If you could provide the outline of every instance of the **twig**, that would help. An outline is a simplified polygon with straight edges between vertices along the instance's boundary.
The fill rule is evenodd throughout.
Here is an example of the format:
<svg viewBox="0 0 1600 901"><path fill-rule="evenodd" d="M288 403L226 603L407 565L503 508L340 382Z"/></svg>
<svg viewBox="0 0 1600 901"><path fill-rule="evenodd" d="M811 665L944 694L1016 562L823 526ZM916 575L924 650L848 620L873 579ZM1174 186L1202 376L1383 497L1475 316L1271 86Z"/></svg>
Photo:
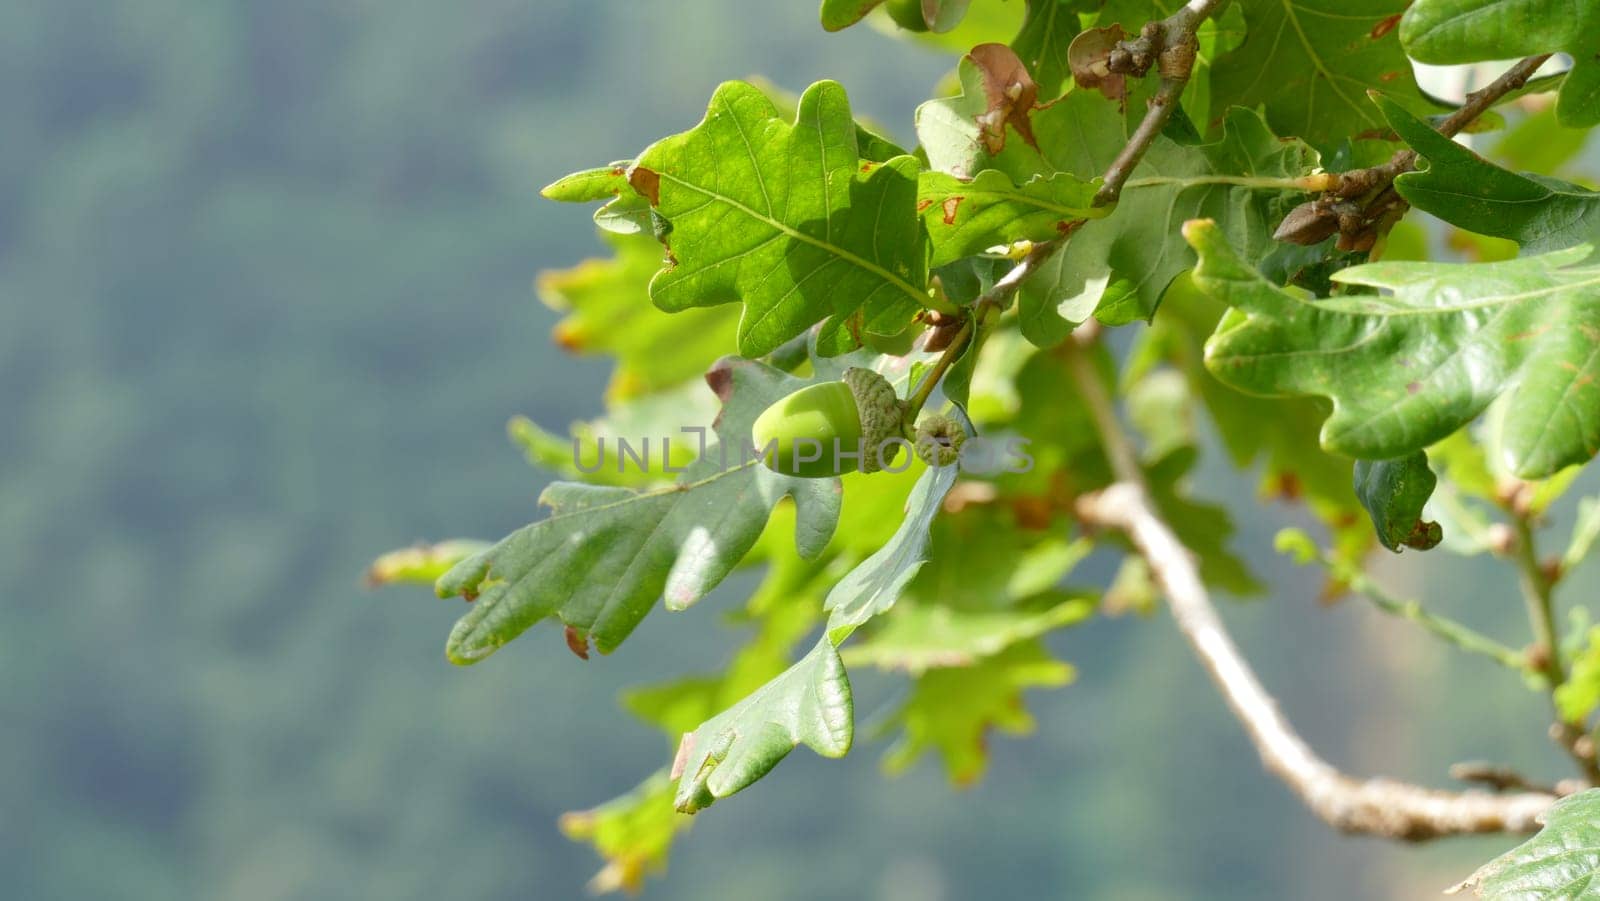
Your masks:
<svg viewBox="0 0 1600 901"><path fill-rule="evenodd" d="M1522 88L1533 75L1553 54L1546 53L1525 58L1484 88L1468 94L1463 104L1438 126L1437 130L1446 136L1453 137L1468 126L1507 94Z"/></svg>
<svg viewBox="0 0 1600 901"><path fill-rule="evenodd" d="M1554 614L1552 587L1538 560L1536 541L1528 516L1513 513L1511 517L1513 530L1516 537L1512 552L1519 574L1519 580L1535 642L1535 661L1549 681L1552 691L1566 681L1565 668L1561 659L1560 646Z"/></svg>
<svg viewBox="0 0 1600 901"><path fill-rule="evenodd" d="M1364 573L1352 566L1344 565L1325 553L1321 561L1352 589L1368 600L1381 611L1413 622L1425 630L1464 651L1483 655L1519 673L1529 673L1529 658L1524 654L1459 622L1433 613L1425 608L1416 600L1395 598Z"/></svg>
<svg viewBox="0 0 1600 901"><path fill-rule="evenodd" d="M1149 564L1182 633L1252 741L1267 768L1281 778L1322 819L1338 830L1417 842L1449 835L1535 831L1539 816L1557 800L1551 794L1536 792L1496 795L1478 791L1446 792L1390 780L1351 778L1318 756L1287 721L1228 633L1201 580L1194 558L1155 510L1131 444L1106 393L1081 350L1070 346L1066 353L1097 426L1118 481L1100 492L1080 498L1077 510L1083 520L1123 530Z"/></svg>
<svg viewBox="0 0 1600 901"><path fill-rule="evenodd" d="M1194 30L1223 4L1224 0L1190 0L1187 4L1148 30L1162 81L1139 125L1102 177L1102 185L1092 201L1095 208L1115 204L1129 177L1173 113L1192 71L1199 47ZM1065 235L1035 244L1023 259L973 304L973 310L932 368L907 400L904 422L911 425L946 372L976 335L985 316L1008 309L1017 290L1063 245L1082 220L1076 220Z"/></svg>
<svg viewBox="0 0 1600 901"><path fill-rule="evenodd" d="M1556 719L1550 730L1551 738L1567 752L1589 783L1600 785L1600 765L1594 743L1579 723L1572 723L1562 716L1554 701L1555 691L1566 682L1566 669L1561 656L1560 639L1555 617L1552 580L1540 561L1530 513L1514 503L1507 506L1515 538L1511 552L1519 573L1519 580L1535 642L1531 657L1548 679Z"/></svg>
<svg viewBox="0 0 1600 901"><path fill-rule="evenodd" d="M1339 174L1337 185L1322 197L1295 208L1285 219L1274 236L1278 240L1307 245L1319 243L1337 231L1341 250L1367 251L1408 209L1408 205L1393 189L1393 180L1400 175L1416 168L1417 153L1403 148L1382 164ZM1485 87L1468 95L1464 103L1435 128L1446 137L1454 137L1506 95L1522 87L1551 54L1526 57Z"/></svg>
<svg viewBox="0 0 1600 901"><path fill-rule="evenodd" d="M1160 23L1158 29L1149 29L1144 39L1154 45L1160 82L1145 115L1121 151L1105 173L1103 182L1094 199L1094 206L1104 206L1116 203L1126 182L1177 107L1192 72L1198 49L1195 28L1222 5L1222 0L1192 0Z"/></svg>
<svg viewBox="0 0 1600 901"><path fill-rule="evenodd" d="M1009 308L1013 298L1023 283L1065 244L1068 235L1035 244L1019 262L974 302L970 313L934 365L921 381L906 402L905 423L913 423L940 380L974 337L980 324L989 316Z"/></svg>
<svg viewBox="0 0 1600 901"><path fill-rule="evenodd" d="M1560 787L1536 783L1510 767L1478 761L1453 764L1449 770L1450 777L1459 781L1481 784L1497 792L1510 790L1527 791L1555 795L1562 795Z"/></svg>

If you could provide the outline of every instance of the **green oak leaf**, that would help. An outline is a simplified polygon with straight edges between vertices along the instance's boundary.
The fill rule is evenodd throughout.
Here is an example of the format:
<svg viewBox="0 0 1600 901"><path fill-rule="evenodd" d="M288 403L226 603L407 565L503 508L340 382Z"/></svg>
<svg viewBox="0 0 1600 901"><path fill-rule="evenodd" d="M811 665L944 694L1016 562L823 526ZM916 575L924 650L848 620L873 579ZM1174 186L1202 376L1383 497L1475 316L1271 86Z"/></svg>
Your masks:
<svg viewBox="0 0 1600 901"><path fill-rule="evenodd" d="M756 782L801 743L827 757L843 757L853 740L853 702L848 677L835 647L824 636L803 659L730 708L683 737L673 768L673 777L679 779L674 806L683 813L693 813Z"/></svg>
<svg viewBox="0 0 1600 901"><path fill-rule="evenodd" d="M929 530L960 470L959 465L928 466L918 480L906 504L904 519L890 540L844 577L828 595L824 607L830 614L827 629L829 639L836 645L862 624L889 609L928 558Z"/></svg>
<svg viewBox="0 0 1600 901"><path fill-rule="evenodd" d="M1031 127L1038 91L1024 62L1007 45L990 43L974 47L959 60L956 74L960 89L958 95L930 100L917 107L914 126L930 169L963 178L974 177L1008 147L1034 147L1036 140ZM1016 182L1027 181L1012 174Z"/></svg>
<svg viewBox="0 0 1600 901"><path fill-rule="evenodd" d="M960 57L971 48L984 43L1005 43L1018 33L1025 13L1024 5L1010 2L982 2L968 9L968 13L955 28L947 32L913 31L902 28L893 31L895 38L913 42L931 50Z"/></svg>
<svg viewBox="0 0 1600 901"><path fill-rule="evenodd" d="M902 772L929 750L939 753L953 782L968 785L981 777L987 763L986 736L993 728L1014 735L1031 733L1036 722L1023 705L1023 690L1035 687L1058 687L1071 683L1075 672L1070 665L1053 658L1037 640L1026 640L968 666L932 669L916 679L910 698L887 725L901 728L901 737L885 756L885 767L891 772Z"/></svg>
<svg viewBox="0 0 1600 901"><path fill-rule="evenodd" d="M1005 173L995 170L983 170L970 180L935 171L924 172L919 176L918 204L933 249L929 264L938 267L981 253L990 248L1023 240L1040 241L1068 232L1074 221L1105 216L1111 209L1091 206L1099 181L1086 181L1064 172L1034 178L1017 185Z"/></svg>
<svg viewBox="0 0 1600 901"><path fill-rule="evenodd" d="M661 729L676 747L683 735L736 703L790 667L795 645L810 633L820 618L822 599L854 558L847 555L828 553L814 560L801 559L784 548L773 547L774 555L761 584L740 613L740 623L752 622L756 629L720 673L684 676L669 681L630 688L622 694L622 705L638 718ZM760 546L750 556L758 556ZM784 517L774 515L775 523Z"/></svg>
<svg viewBox="0 0 1600 901"><path fill-rule="evenodd" d="M1406 547L1427 550L1437 546L1443 538L1439 523L1422 520L1423 510L1439 481L1429 466L1426 452L1418 451L1402 458L1379 461L1360 460L1355 463L1354 480L1356 494L1370 515L1380 542L1389 550L1398 553Z"/></svg>
<svg viewBox="0 0 1600 901"><path fill-rule="evenodd" d="M1600 3L1595 0L1416 0L1400 21L1399 38L1409 54L1420 62L1445 65L1517 58L1552 52L1567 52L1575 60L1561 87L1556 106L1557 121L1566 126L1587 127L1600 123Z"/></svg>
<svg viewBox="0 0 1600 901"><path fill-rule="evenodd" d="M971 0L920 0L924 21L932 32L942 33L952 31L964 18Z"/></svg>
<svg viewBox="0 0 1600 901"><path fill-rule="evenodd" d="M607 863L588 883L589 891L597 894L621 890L636 894L643 886L645 877L665 872L668 854L677 835L688 828L693 820L673 808L673 786L667 771L662 769L628 792L592 809L563 813L559 821L560 830L571 840L590 843Z"/></svg>
<svg viewBox="0 0 1600 901"><path fill-rule="evenodd" d="M855 124L858 150L862 160L878 163L885 162L895 157L906 155L907 151L879 133L876 126L858 120ZM749 81L773 102L779 118L794 120L799 110L801 96L757 76Z"/></svg>
<svg viewBox="0 0 1600 901"><path fill-rule="evenodd" d="M1594 897L1592 890L1600 883L1600 789L1590 789L1562 799L1543 815L1543 829L1530 840L1482 867L1452 892L1470 888L1480 897L1496 901L1576 901Z"/></svg>
<svg viewBox="0 0 1600 901"><path fill-rule="evenodd" d="M670 486L642 491L564 482L551 484L540 499L552 509L551 516L511 534L489 549L463 561L438 580L439 595L476 597L472 610L454 626L446 648L451 661L465 665L483 659L541 619L557 615L577 637L592 638L602 654L615 649L663 595L670 610L686 608L723 580L760 536L771 512L784 497L793 496L797 509L795 541L801 556L814 557L827 545L839 515L840 487L836 479L790 479L751 461L745 451L754 418L775 400L807 383L757 362L728 358L706 377L723 401L714 444Z"/></svg>
<svg viewBox="0 0 1600 901"><path fill-rule="evenodd" d="M373 561L367 570L366 583L370 588L398 584L432 584L445 572L462 560L486 549L491 545L487 542L468 539L454 539L431 543L425 543L384 553Z"/></svg>
<svg viewBox="0 0 1600 901"><path fill-rule="evenodd" d="M861 525L837 536L820 559L808 562L785 552L772 534L788 508L781 508L750 557L764 556L772 561L762 585L746 606L746 615L758 623L757 631L720 675L692 677L627 693L624 704L633 712L677 738L692 732L706 734L713 713L738 707L742 698L768 691L764 686L790 677L785 671L792 646L814 626L825 606L835 610L836 618L860 614L862 620L895 601L901 586L913 576L926 554L918 549L918 535L927 535L928 523L954 478L957 467L926 469L922 478L911 471L848 475L844 518ZM904 510L909 514L892 533L870 524L890 521ZM848 635L850 627L827 636L825 643L838 644ZM709 789L716 798L739 789L740 785L722 792L714 785ZM767 765L775 765L792 742ZM822 361L824 373L837 361ZM764 770L748 777L751 783L764 774Z"/></svg>
<svg viewBox="0 0 1600 901"><path fill-rule="evenodd" d="M1273 285L1238 257L1213 223L1192 220L1183 231L1202 259L1193 276L1198 287L1234 308L1207 344L1207 366L1221 381L1257 394L1325 396L1333 401L1333 412L1322 427L1321 442L1328 450L1367 460L1401 457L1440 440L1480 414L1499 396L1507 395L1501 443L1509 469L1520 478L1538 479L1593 456L1600 444L1600 267L1579 265L1591 254L1587 246L1514 260L1485 264L1375 263L1344 269L1332 276L1336 282L1390 290L1390 295L1360 294L1315 301Z"/></svg>
<svg viewBox="0 0 1600 901"><path fill-rule="evenodd" d="M898 335L927 298L925 249L915 211L917 160L901 156L880 164L861 159L857 131L843 87L824 80L803 92L793 126L783 121L772 101L754 85L732 81L717 88L703 122L688 132L664 139L644 150L629 173L630 182L668 223L669 264L650 283L650 298L669 312L735 302L745 305L738 329L738 349L747 358L764 355L823 319L859 317L861 330L878 335Z"/></svg>
<svg viewBox="0 0 1600 901"><path fill-rule="evenodd" d="M885 0L822 0L820 11L820 20L824 29L830 31L838 31L858 22Z"/></svg>
<svg viewBox="0 0 1600 901"><path fill-rule="evenodd" d="M1401 174L1394 182L1397 192L1414 206L1459 227L1481 234L1515 240L1525 252L1537 253L1600 241L1600 194L1548 176L1511 173L1444 136L1382 96L1377 101L1397 134L1429 162L1425 170Z"/></svg>
<svg viewBox="0 0 1600 901"><path fill-rule="evenodd" d="M977 613L1014 606L1025 597L1043 593L1057 584L1084 555L1060 557L1060 538L1054 535L1043 553L1028 546L1040 533L1023 531L1004 505L974 505L940 516L933 525L931 558L907 588L907 602L878 623L865 641L870 644L890 628L894 617L914 607L939 606L957 611ZM845 651L847 660L855 651Z"/></svg>
<svg viewBox="0 0 1600 901"><path fill-rule="evenodd" d="M653 229L648 201L637 193L629 183L627 173L632 164L628 161L619 161L606 166L580 171L561 178L541 190L541 195L548 199L560 202L578 203L606 200L605 204L594 213L595 223L604 231L623 235L650 234Z"/></svg>
<svg viewBox="0 0 1600 901"><path fill-rule="evenodd" d="M870 638L847 648L840 654L849 666L868 665L887 670L903 670L917 677L932 669L972 666L1016 644L1089 619L1096 607L1094 597L1050 590L1018 606L987 610L970 610L933 603L904 604L884 618Z"/></svg>
<svg viewBox="0 0 1600 901"><path fill-rule="evenodd" d="M1050 100L1060 96L1064 86L1071 83L1071 71L1066 50L1083 27L1079 13L1093 8L1093 4L1077 0L1027 0L1022 26L1010 44L1011 48L1024 63L1036 84L1041 99Z"/></svg>
<svg viewBox="0 0 1600 901"><path fill-rule="evenodd" d="M1185 219L1204 216L1216 219L1248 259L1260 260L1278 247L1269 236L1282 216L1305 197L1304 192L1284 189L1280 181L1304 176L1316 169L1319 156L1302 142L1279 140L1255 113L1236 109L1227 116L1221 141L1199 147L1184 147L1159 136L1126 185L1113 215L1086 222L1073 233L1065 248L1050 258L1021 289L1018 310L1024 336L1039 346L1054 346L1092 314L1111 325L1150 318L1173 279L1193 265L1194 257L1175 229ZM1031 120L1043 154L1022 142L1010 142L994 164L1022 184L1035 177L1069 173L1090 178L1104 171L1124 146L1129 125L1114 105L1093 92L1079 91L1034 114Z"/></svg>
<svg viewBox="0 0 1600 901"><path fill-rule="evenodd" d="M1365 96L1370 89L1387 92L1407 106L1422 111L1431 107L1416 84L1410 62L1394 32L1398 17L1405 11L1409 0L1240 0L1247 29L1244 43L1217 59L1212 76L1213 102L1219 105L1264 106L1268 123L1279 133L1295 135L1326 152L1347 138L1383 133L1385 123Z"/></svg>
<svg viewBox="0 0 1600 901"><path fill-rule="evenodd" d="M608 393L609 400L620 400L669 388L698 377L734 345L739 312L733 307L698 308L669 315L649 303L648 284L662 264L662 246L647 234L626 235L602 234L603 239L616 251L613 259L589 259L569 269L542 272L536 282L539 297L550 309L567 314L552 332L558 345L579 354L605 354L617 360Z"/></svg>
<svg viewBox="0 0 1600 901"><path fill-rule="evenodd" d="M1372 546L1373 532L1360 523L1361 508L1351 492L1351 460L1324 452L1315 435L1327 412L1323 401L1312 398L1267 398L1241 393L1214 377L1204 365L1204 343L1227 308L1195 288L1191 276L1183 275L1170 288L1161 314L1144 333L1130 358L1126 379L1142 380L1163 370L1153 368L1166 361L1185 375L1192 395L1206 411L1234 466L1244 469L1259 461L1262 465L1260 486L1263 496L1302 500L1330 530L1341 559L1356 560Z"/></svg>
<svg viewBox="0 0 1600 901"><path fill-rule="evenodd" d="M717 410L717 397L698 379L654 394L613 401L606 417L571 423L568 436L557 435L520 416L512 418L506 429L513 442L519 446L530 463L565 478L591 484L639 487L669 481L700 454L699 425L712 420Z"/></svg>

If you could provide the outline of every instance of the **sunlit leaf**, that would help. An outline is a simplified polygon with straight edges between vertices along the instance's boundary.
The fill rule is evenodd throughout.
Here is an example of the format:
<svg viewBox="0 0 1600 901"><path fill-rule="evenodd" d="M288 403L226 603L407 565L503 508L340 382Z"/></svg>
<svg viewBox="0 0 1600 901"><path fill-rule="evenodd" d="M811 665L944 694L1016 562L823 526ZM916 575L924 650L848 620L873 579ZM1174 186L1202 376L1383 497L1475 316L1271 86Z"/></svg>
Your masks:
<svg viewBox="0 0 1600 901"><path fill-rule="evenodd" d="M675 811L672 803L673 785L665 768L627 793L588 810L567 812L558 821L562 832L570 839L591 844L607 863L591 880L588 887L591 892L602 893L623 890L634 894L643 888L645 877L665 873L668 854L677 835L688 828L693 819Z"/></svg>
<svg viewBox="0 0 1600 901"><path fill-rule="evenodd" d="M657 142L641 154L630 173L631 183L672 227L665 238L672 261L650 283L650 296L660 308L672 311L737 302L745 306L738 330L739 352L749 357L765 354L825 318L859 317L863 331L890 336L903 330L926 297L926 262L915 210L917 161L906 156L878 164L861 159L856 127L842 86L821 81L803 93L793 125L782 120L772 101L753 85L729 81L715 92L704 120L692 130Z"/></svg>
<svg viewBox="0 0 1600 901"><path fill-rule="evenodd" d="M369 566L366 577L367 584L372 587L396 584L431 584L460 561L488 548L489 542L466 539L456 539L398 549L381 555Z"/></svg>
<svg viewBox="0 0 1600 901"><path fill-rule="evenodd" d="M1583 723L1600 705L1600 626L1588 631L1586 645L1573 659L1567 681L1554 691L1554 700L1558 711L1564 721L1572 723Z"/></svg>
<svg viewBox="0 0 1600 901"><path fill-rule="evenodd" d="M1094 599L1050 591L1023 606L989 610L966 610L939 604L923 603L903 605L885 618L869 638L846 648L841 655L850 666L867 665L919 675L930 669L973 666L982 659L999 654L1012 645L1085 620L1095 611Z"/></svg>
<svg viewBox="0 0 1600 901"><path fill-rule="evenodd" d="M927 559L930 527L945 497L959 474L959 465L926 467L906 503L905 514L900 526L886 544L845 576L828 596L824 607L830 612L827 630L830 638L836 645L857 628L890 607Z"/></svg>
<svg viewBox="0 0 1600 901"><path fill-rule="evenodd" d="M670 314L655 307L649 299L648 283L662 265L663 253L660 244L647 234L627 236L608 234L603 236L617 254L611 259L590 259L566 270L549 270L542 273L536 283L541 300L552 309L566 314L553 330L554 339L563 349L582 354L605 354L617 360L608 395L615 401L672 387L701 376L714 362L733 348L739 311L732 307L692 309Z"/></svg>
<svg viewBox="0 0 1600 901"><path fill-rule="evenodd" d="M1314 171L1318 156L1301 142L1278 140L1255 114L1238 109L1229 116L1222 140L1196 149L1158 137L1125 188L1113 215L1088 221L1072 233L1065 249L1049 259L1020 291L1019 314L1024 336L1040 346L1053 346L1092 314L1113 325L1150 317L1174 278L1193 265L1194 255L1177 234L1176 224L1196 216L1214 217L1250 260L1260 260L1279 246L1269 236L1280 218L1306 195L1284 183ZM1025 142L1011 140L991 163L1019 183L1064 172L1091 179L1105 171L1126 142L1129 127L1116 106L1093 92L1077 91L1030 117L1040 151ZM929 140L919 121L919 134Z"/></svg>
<svg viewBox="0 0 1600 901"><path fill-rule="evenodd" d="M774 401L806 383L756 362L730 358L707 376L724 403L716 430L718 441L671 486L644 491L558 482L547 488L541 500L552 508L551 516L515 532L490 549L463 561L438 581L439 595L476 597L473 608L453 629L446 649L451 661L466 664L481 660L540 620L555 615L580 637L592 638L601 653L613 651L662 596L673 610L687 607L721 582L757 540L773 508L787 495L797 504L796 546L804 557L820 553L832 534L839 510L838 481L789 478L751 461L744 453L754 418Z"/></svg>
<svg viewBox="0 0 1600 901"><path fill-rule="evenodd" d="M1014 184L1005 173L986 169L967 181L942 172L923 172L919 180L919 206L933 249L929 265L939 267L997 246L1024 240L1041 241L1065 234L1076 220L1102 217L1110 210L1091 206L1098 183L1062 173Z"/></svg>
<svg viewBox="0 0 1600 901"><path fill-rule="evenodd" d="M821 26L830 31L837 31L854 24L859 21L885 0L822 0L820 11Z"/></svg>
<svg viewBox="0 0 1600 901"><path fill-rule="evenodd" d="M1562 566L1564 571L1570 571L1577 568L1588 556L1600 536L1600 498L1588 497L1579 502L1578 515L1567 547L1562 557Z"/></svg>
<svg viewBox="0 0 1600 901"><path fill-rule="evenodd" d="M729 709L711 719L683 738L672 772L679 781L674 803L678 810L691 814L756 782L801 743L826 757L840 757L849 751L853 736L853 704L848 676L833 644L824 637L802 660Z"/></svg>
<svg viewBox="0 0 1600 901"><path fill-rule="evenodd" d="M1515 169L1553 173L1565 168L1580 154L1591 135L1591 129L1562 126L1557 120L1551 107L1535 112L1515 124L1495 140L1489 155Z"/></svg>

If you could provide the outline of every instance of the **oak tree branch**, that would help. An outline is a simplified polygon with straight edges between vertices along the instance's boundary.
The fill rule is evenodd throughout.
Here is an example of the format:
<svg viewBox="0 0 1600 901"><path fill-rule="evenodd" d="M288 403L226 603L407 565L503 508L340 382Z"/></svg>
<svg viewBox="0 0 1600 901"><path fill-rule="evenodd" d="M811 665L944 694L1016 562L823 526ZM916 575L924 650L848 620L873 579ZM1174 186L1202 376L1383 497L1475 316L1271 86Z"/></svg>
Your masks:
<svg viewBox="0 0 1600 901"><path fill-rule="evenodd" d="M1282 779L1318 817L1341 831L1417 842L1452 835L1536 831L1539 827L1538 817L1554 803L1556 796L1541 792L1493 794L1475 790L1449 792L1386 779L1361 779L1349 776L1318 756L1287 720L1227 631L1200 577L1195 558L1156 511L1133 448L1102 385L1083 352L1069 341L1068 359L1091 412L1118 481L1102 491L1080 498L1076 511L1083 521L1122 530L1148 563L1181 632L1251 740L1267 769Z"/></svg>

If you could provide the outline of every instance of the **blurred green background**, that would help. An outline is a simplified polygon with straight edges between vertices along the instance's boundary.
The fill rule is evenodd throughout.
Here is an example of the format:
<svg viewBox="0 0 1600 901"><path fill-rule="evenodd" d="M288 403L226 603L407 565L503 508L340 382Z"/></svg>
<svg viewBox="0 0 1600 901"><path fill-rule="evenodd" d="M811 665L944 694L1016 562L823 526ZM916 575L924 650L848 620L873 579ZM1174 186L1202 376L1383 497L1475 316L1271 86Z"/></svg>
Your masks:
<svg viewBox="0 0 1600 901"><path fill-rule="evenodd" d="M496 536L531 519L542 483L503 436L504 420L519 411L550 427L597 413L607 365L563 356L546 339L555 317L532 298L533 275L601 251L584 211L540 201L537 187L571 170L628 156L656 137L691 126L717 81L759 73L790 89L832 76L897 137L952 60L863 28L828 36L816 24L815 2L421 0L26 0L0 5L0 831L0 883L12 899L556 899L577 897L599 861L556 831L557 815L620 794L670 756L660 737L613 706L620 687L721 662L731 650L712 620L751 584L743 578L689 613L654 615L619 654L580 663L545 632L470 670L446 665L441 646L459 607L417 591L366 592L360 576L373 554L425 537ZM1032 697L1041 728L1030 740L996 739L988 778L957 792L932 762L886 782L871 741L840 763L798 753L751 792L702 814L648 898L951 899L986 897L1329 899L1430 897L1507 843L1491 839L1413 848L1334 836L1267 775L1164 617L1095 623L1052 642L1081 671L1078 685ZM1239 547L1277 590L1226 611L1292 717L1329 757L1353 770L1440 782L1450 761L1482 757L1561 774L1539 700L1486 664L1454 657L1355 603L1319 608L1316 576L1277 561L1270 536L1294 511L1244 509ZM1510 575L1485 565L1408 556L1385 567L1390 581L1475 624L1523 635ZM864 677L858 709L865 737L896 688ZM1201 494L1248 498L1252 481L1210 464Z"/></svg>

